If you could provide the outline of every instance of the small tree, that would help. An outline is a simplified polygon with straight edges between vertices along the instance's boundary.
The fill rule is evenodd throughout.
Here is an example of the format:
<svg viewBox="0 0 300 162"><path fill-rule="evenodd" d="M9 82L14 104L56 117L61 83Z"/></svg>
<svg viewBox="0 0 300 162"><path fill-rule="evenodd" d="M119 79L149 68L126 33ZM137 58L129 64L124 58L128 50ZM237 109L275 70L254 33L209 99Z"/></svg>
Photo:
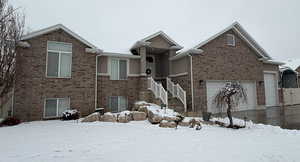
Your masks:
<svg viewBox="0 0 300 162"><path fill-rule="evenodd" d="M239 106L237 105L241 102L239 101L246 102L247 102L247 96L245 90L241 84L237 82L228 82L216 95L213 101L214 105L215 103L217 107L221 109L226 108L227 108L227 115L230 121L230 125L228 127L232 128L233 126L232 113L231 115L232 107L235 106Z"/></svg>
<svg viewBox="0 0 300 162"><path fill-rule="evenodd" d="M24 19L25 21L24 15L20 14L17 10L17 9L10 5L9 5L7 0L0 0L0 98L7 94L12 87L14 82L15 76L15 68L16 48L23 34L24 24Z"/></svg>

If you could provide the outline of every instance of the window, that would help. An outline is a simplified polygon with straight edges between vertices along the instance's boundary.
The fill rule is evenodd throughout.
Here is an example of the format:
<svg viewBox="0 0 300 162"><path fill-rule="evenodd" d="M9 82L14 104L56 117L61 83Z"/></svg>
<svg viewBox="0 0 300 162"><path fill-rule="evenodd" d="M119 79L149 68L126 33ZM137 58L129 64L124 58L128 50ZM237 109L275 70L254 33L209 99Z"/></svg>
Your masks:
<svg viewBox="0 0 300 162"><path fill-rule="evenodd" d="M71 76L72 53L72 44L68 43L56 42L52 41L48 41L47 46L47 70L46 75L47 77L64 78L70 78Z"/></svg>
<svg viewBox="0 0 300 162"><path fill-rule="evenodd" d="M227 38L226 42L227 40L227 45L231 46L235 46L235 36L232 34L227 34Z"/></svg>
<svg viewBox="0 0 300 162"><path fill-rule="evenodd" d="M111 68L110 79L113 80L126 80L127 78L127 60L113 58L111 59L110 70Z"/></svg>
<svg viewBox="0 0 300 162"><path fill-rule="evenodd" d="M70 109L70 99L68 98L50 98L45 100L45 104L44 117L58 117L62 116L62 113L66 110Z"/></svg>
<svg viewBox="0 0 300 162"><path fill-rule="evenodd" d="M127 110L127 98L123 96L110 96L109 99L109 107L112 113L113 112L119 112Z"/></svg>

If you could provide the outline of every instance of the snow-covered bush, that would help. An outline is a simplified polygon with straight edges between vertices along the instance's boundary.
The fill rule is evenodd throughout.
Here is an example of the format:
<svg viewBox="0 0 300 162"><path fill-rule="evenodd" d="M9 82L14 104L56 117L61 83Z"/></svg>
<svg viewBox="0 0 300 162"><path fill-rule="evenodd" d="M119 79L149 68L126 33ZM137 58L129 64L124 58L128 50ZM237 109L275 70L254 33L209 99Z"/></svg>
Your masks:
<svg viewBox="0 0 300 162"><path fill-rule="evenodd" d="M22 122L18 119L14 117L7 117L7 118L3 120L0 124L0 126L13 126L18 124Z"/></svg>
<svg viewBox="0 0 300 162"><path fill-rule="evenodd" d="M79 111L75 109L71 109L73 110L68 110L64 111L62 116L62 120L74 120L79 119Z"/></svg>

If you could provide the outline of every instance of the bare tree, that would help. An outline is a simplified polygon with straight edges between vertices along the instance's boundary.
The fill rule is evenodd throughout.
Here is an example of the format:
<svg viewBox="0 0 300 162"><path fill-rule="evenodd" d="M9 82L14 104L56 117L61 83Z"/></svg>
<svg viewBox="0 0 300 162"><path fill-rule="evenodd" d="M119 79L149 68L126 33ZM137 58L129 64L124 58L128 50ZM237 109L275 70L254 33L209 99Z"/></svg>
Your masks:
<svg viewBox="0 0 300 162"><path fill-rule="evenodd" d="M239 101L246 102L247 102L247 96L245 90L241 84L237 82L228 82L216 95L213 101L214 105L215 103L217 107L221 109L223 108L227 108L227 115L230 121L230 125L227 127L232 128L233 128L233 123L231 111L233 106L239 106L237 105L241 102Z"/></svg>
<svg viewBox="0 0 300 162"><path fill-rule="evenodd" d="M4 96L6 94L12 89L15 77L15 72L16 52L16 48L23 34L24 27L25 21L25 17L22 13L18 12L18 9L9 4L7 0L0 0L0 98Z"/></svg>

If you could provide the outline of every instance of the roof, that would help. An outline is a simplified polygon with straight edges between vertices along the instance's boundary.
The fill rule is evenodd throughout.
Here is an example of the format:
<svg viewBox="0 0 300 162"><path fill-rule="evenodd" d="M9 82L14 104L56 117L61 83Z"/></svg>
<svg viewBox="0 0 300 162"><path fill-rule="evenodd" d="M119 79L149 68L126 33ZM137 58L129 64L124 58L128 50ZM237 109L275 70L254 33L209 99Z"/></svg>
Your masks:
<svg viewBox="0 0 300 162"><path fill-rule="evenodd" d="M24 35L21 39L22 40L27 40L32 38L35 37L52 32L60 29L64 31L72 36L78 40L91 48L98 49L98 48L80 36L69 29L63 25L61 24L56 24L58 25L54 25L37 31Z"/></svg>
<svg viewBox="0 0 300 162"><path fill-rule="evenodd" d="M184 48L172 39L165 33L163 31L159 31L155 33L140 40L135 43L131 48L132 49L140 45L142 45L149 44L149 40L158 36L161 36L167 41L171 44L172 44L179 49L180 49Z"/></svg>
<svg viewBox="0 0 300 162"><path fill-rule="evenodd" d="M238 22L235 22L223 30L216 34L204 41L194 47L193 48L197 49L202 47L203 46L221 35L230 30L234 30L242 39L244 39L247 44L251 47L260 55L264 58L268 59L272 59L268 53L250 36L246 31Z"/></svg>

